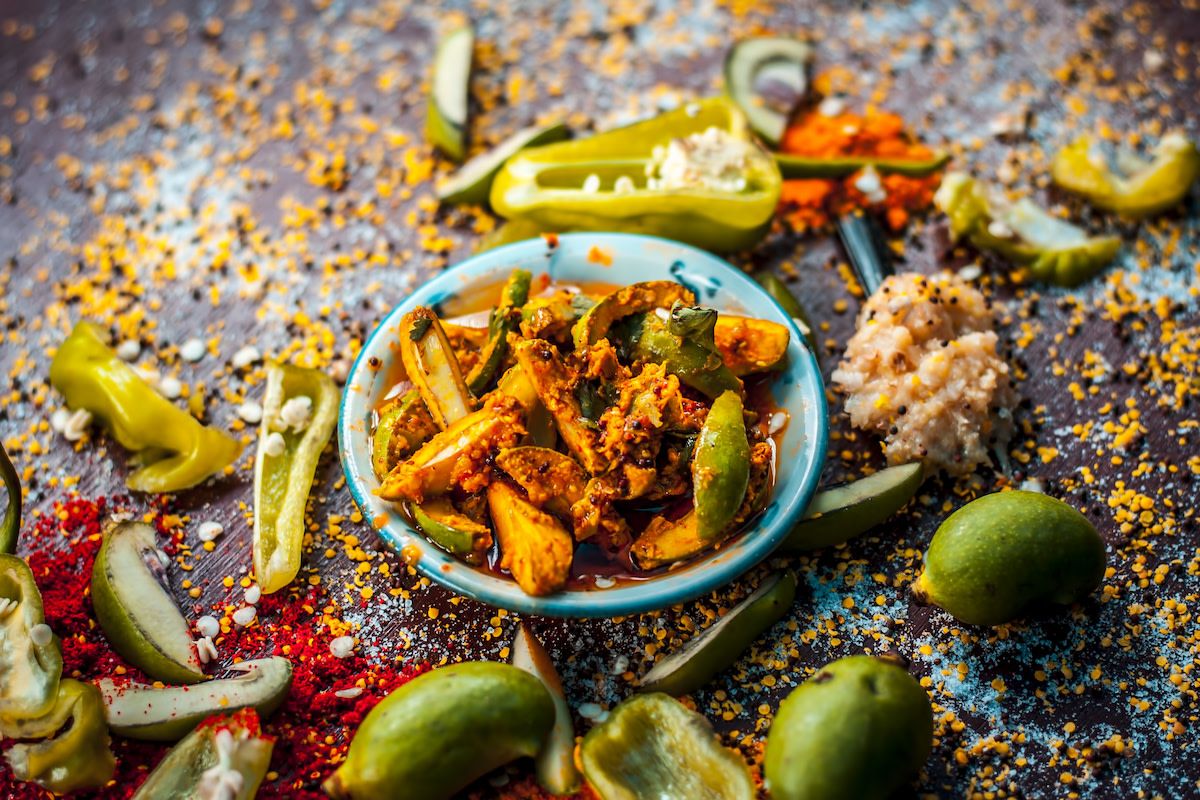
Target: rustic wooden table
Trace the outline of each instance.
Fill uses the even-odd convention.
[[[12,386],[0,399],[0,438],[25,474],[27,512],[22,554],[66,548],[55,528],[59,503],[125,494],[126,454],[98,432],[74,446],[47,426],[62,399],[48,386],[49,357],[76,321],[89,318],[142,345],[138,361],[203,396],[205,418],[249,444],[234,473],[168,499],[134,495],[111,504],[156,515],[177,540],[171,580],[188,615],[233,611],[249,566],[253,434],[236,417],[239,402],[261,395],[261,367],[238,371],[229,362],[241,346],[338,371],[377,322],[419,281],[468,255],[492,220],[485,212],[437,209],[430,180],[447,169],[423,142],[424,101],[436,29],[453,9],[434,3],[246,0],[38,2],[0,0],[0,367]],[[848,546],[790,560],[802,579],[795,607],[744,659],[693,698],[726,739],[755,761],[773,712],[790,689],[831,659],[864,651],[901,653],[929,690],[936,714],[936,746],[916,793],[923,797],[1200,797],[1196,701],[1200,551],[1195,522],[1200,466],[1194,398],[1200,393],[1198,207],[1194,192],[1184,209],[1140,225],[1123,224],[1068,203],[1077,219],[1126,238],[1118,264],[1073,292],[1012,282],[1006,265],[984,259],[986,289],[1000,302],[1023,397],[1011,479],[985,469],[966,482],[930,481],[909,510]],[[1200,14],[1194,2],[1153,4],[915,0],[906,3],[626,2],[607,4],[445,4],[477,22],[472,143],[482,149],[521,125],[561,112],[574,126],[607,126],[720,88],[720,61],[732,38],[764,32],[805,33],[817,42],[819,72],[837,69],[860,110],[868,103],[903,115],[927,141],[947,143],[960,166],[1031,189],[1044,203],[1068,202],[1045,187],[1047,155],[1083,130],[1125,142],[1151,142],[1171,127],[1198,134]],[[1033,480],[1085,511],[1108,542],[1110,567],[1101,590],[1071,612],[993,630],[959,626],[948,614],[912,605],[906,591],[933,532],[951,510],[1010,481]],[[357,668],[378,677],[420,663],[505,658],[517,619],[420,580],[356,518],[333,447],[322,460],[309,514],[313,540],[299,584],[318,598],[302,623],[324,639],[345,629],[360,638]],[[532,620],[565,676],[570,703],[586,713],[613,707],[652,661],[737,601],[763,572],[724,592],[659,613],[612,620]],[[820,329],[826,379],[851,332],[860,299],[832,237],[779,231],[734,261],[787,273]],[[279,720],[276,770],[260,797],[312,797],[358,717],[311,680],[323,714],[304,750]],[[848,428],[838,395],[829,394],[833,431],[825,481],[834,482],[881,463],[877,441]],[[935,213],[906,233],[900,267],[927,272],[980,259],[950,246]],[[291,599],[261,607],[257,639],[232,632],[220,652],[268,652],[288,640],[281,621]],[[158,751],[117,743],[123,779],[101,796],[126,796]],[[525,766],[473,786],[474,795],[518,797],[531,790]],[[1004,140],[988,128],[999,115],[1029,113],[1028,134]],[[211,553],[196,538],[201,521],[226,526]],[[181,359],[181,346],[195,336],[208,350],[198,362]]]

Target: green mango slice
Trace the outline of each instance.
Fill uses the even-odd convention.
[[[755,796],[754,784],[743,758],[737,753],[722,746],[707,719],[666,694],[650,693],[632,696],[616,707],[605,721],[588,732],[580,746],[580,759],[585,777],[603,800],[752,800]]]
[[[762,769],[773,800],[885,800],[916,776],[932,750],[933,714],[926,691],[897,662],[866,656],[855,656],[831,662],[790,693],[780,706],[769,730]]]
[[[405,800],[444,800],[479,777],[517,758],[537,755],[555,723],[555,706],[550,694],[539,679],[512,665],[486,662],[465,662],[437,668],[404,684],[392,692],[366,716],[356,733],[344,762],[322,787],[335,800],[404,796]]]
[[[864,478],[835,486],[817,493],[806,510],[805,515],[794,527],[779,548],[780,553],[804,552],[838,545],[859,536],[889,518],[907,504],[917,492],[925,475],[922,462],[914,462],[885,468]]]
[[[470,414],[476,407],[474,398],[467,386],[458,361],[438,317],[429,308],[417,307],[401,319],[399,341],[401,358],[408,378],[418,390],[428,411],[439,428],[444,430]]]
[[[715,623],[689,640],[681,649],[666,656],[654,665],[638,682],[639,691],[662,692],[681,697],[703,687],[741,658],[750,645],[789,611],[795,598],[797,579],[792,570],[781,570],[767,576],[755,590]]]
[[[550,793],[559,796],[574,794],[579,790],[581,775],[574,761],[575,737],[573,719],[563,691],[561,679],[549,655],[525,622],[521,622],[512,644],[512,664],[539,678],[553,699],[555,707],[555,724],[535,758],[535,774],[540,785]]]
[[[482,564],[487,551],[493,543],[491,530],[485,525],[480,524],[455,509],[449,496],[442,495],[411,506],[414,518],[427,538],[471,564],[476,565]]]
[[[696,517],[696,531],[699,538],[706,541],[714,539],[733,519],[741,505],[749,484],[750,470],[750,449],[745,429],[742,400],[735,391],[726,391],[715,400],[704,423],[695,447],[692,470]]]
[[[560,590],[567,582],[573,557],[574,541],[571,535],[556,518],[538,509],[515,489],[501,481],[492,481],[486,489],[492,520],[502,555],[501,566],[509,571],[522,590],[529,595],[544,595]]]
[[[618,320],[635,313],[651,311],[656,308],[670,308],[675,302],[682,301],[690,304],[695,298],[685,286],[669,281],[650,281],[630,285],[610,293],[589,309],[575,324],[572,333],[576,347],[591,345],[606,337],[610,327]]]
[[[1037,492],[1009,491],[982,496],[957,510],[939,526],[925,554],[924,569],[912,586],[912,593],[917,602],[936,604],[966,624],[993,626],[1011,622],[1049,604],[1066,606],[1084,599],[1099,586],[1106,568],[1106,546],[1092,523],[1077,510],[1059,500]]]
[[[418,390],[414,388],[404,394],[388,400],[377,412],[378,420],[372,439],[372,464],[377,477],[381,482],[398,463],[406,458],[439,430],[425,406]]]

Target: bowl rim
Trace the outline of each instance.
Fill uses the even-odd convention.
[[[471,256],[419,285],[385,315],[364,342],[348,376],[339,404],[338,449],[345,479],[359,512],[388,548],[400,555],[405,548],[416,547],[419,553],[414,565],[418,573],[455,593],[508,611],[558,617],[609,617],[647,612],[691,600],[733,581],[770,556],[786,536],[815,493],[827,453],[829,426],[824,384],[816,358],[796,324],[771,296],[740,270],[712,253],[674,241],[643,234],[597,233],[559,234],[554,245],[542,238],[524,240]],[[488,273],[515,256],[546,256],[545,272],[551,271],[554,259],[577,250],[580,258],[597,246],[617,248],[669,248],[722,274],[722,280],[731,282],[741,297],[744,289],[774,307],[790,329],[789,359],[799,358],[800,392],[805,458],[797,454],[801,470],[790,496],[780,497],[777,486],[768,505],[769,519],[761,519],[751,541],[737,550],[735,558],[725,558],[731,549],[717,549],[688,560],[684,566],[654,578],[622,583],[613,588],[581,591],[564,591],[542,596],[525,595],[513,581],[489,574],[469,565],[430,542],[395,509],[376,509],[375,504],[385,504],[363,485],[363,475],[378,484],[368,457],[366,464],[359,464],[349,443],[357,436],[370,437],[369,429],[353,411],[354,397],[362,396],[364,405],[378,368],[369,366],[369,358],[386,346],[400,317],[417,305],[441,303],[455,292],[443,292],[445,283],[470,272]]]

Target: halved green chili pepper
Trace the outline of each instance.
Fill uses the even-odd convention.
[[[989,196],[984,187],[965,173],[953,172],[946,175],[934,199],[936,204],[949,218],[953,238],[965,238],[977,248],[994,252],[1016,263],[1026,265],[1034,279],[1067,287],[1075,286],[1097,273],[1112,261],[1122,241],[1116,236],[1091,237],[1083,230],[1051,215],[1025,197],[1009,207],[1001,198]]]
[[[715,343],[714,331],[719,314],[713,309],[683,306],[677,303],[665,324],[655,313],[645,313],[631,319],[628,344],[631,357],[663,364],[668,373],[676,375],[681,382],[713,398],[727,391],[741,392],[741,382],[725,364],[721,354]]]
[[[190,488],[233,463],[242,451],[242,444],[222,432],[205,426],[158,394],[104,344],[99,328],[87,322],[80,322],[59,349],[50,366],[50,382],[65,398],[69,407],[89,411],[106,426],[119,444],[131,451],[140,451],[146,464],[128,476],[126,484],[135,491],[165,493]]]
[[[1194,143],[1177,131],[1163,137],[1153,152],[1153,161],[1147,162],[1127,153],[1118,154],[1118,165],[1126,174],[1120,174],[1110,169],[1104,158],[1098,153],[1095,142],[1086,136],[1075,141],[1058,154],[1051,165],[1051,177],[1058,186],[1082,196],[1094,206],[1134,219],[1152,216],[1179,204],[1200,175],[1200,151]]]
[[[758,242],[769,229],[782,187],[779,171],[770,155],[754,140],[744,114],[726,98],[714,98],[691,104],[645,121],[587,138],[523,150],[510,159],[497,176],[490,195],[492,209],[505,218],[533,223],[543,231],[602,230],[655,234],[716,251],[744,250]],[[692,158],[689,153],[703,148],[704,159]]]
[[[20,528],[22,504],[23,500],[21,484],[14,466],[2,445],[0,445],[0,479],[3,483],[8,497],[6,511],[3,519],[0,523],[0,553],[15,553]]]
[[[40,732],[44,726],[39,720],[52,710],[56,701],[63,663],[59,644],[46,624],[40,592],[29,567],[23,559],[9,554],[0,554],[0,734],[14,739],[46,735],[51,731]]]
[[[489,316],[488,340],[481,353],[479,361],[466,377],[467,386],[474,395],[482,395],[500,368],[507,353],[507,335],[518,331],[521,319],[520,307],[527,301],[532,278],[530,271],[517,269],[512,274],[503,288],[499,305],[494,308]]]
[[[55,737],[34,743],[22,743],[12,746],[5,755],[17,780],[34,782],[57,794],[101,788],[111,780],[115,770],[115,759],[109,746],[110,740],[101,693],[94,684],[64,678],[58,685],[54,708],[45,719],[49,733],[60,732]]]
[[[276,362],[267,365],[267,381],[255,468],[255,519],[253,549],[256,580],[264,593],[272,593],[287,586],[299,571],[305,527],[304,516],[307,499],[319,459],[336,423],[339,392],[333,380],[321,371]]]
[[[257,713],[254,708],[244,708],[229,716],[214,716],[205,721],[170,750],[133,796],[132,800],[199,800],[219,797],[234,800],[252,800],[268,770],[275,738],[262,735]]]
[[[750,475],[750,449],[745,430],[742,400],[736,391],[725,391],[713,403],[705,420],[696,444],[692,467],[695,507],[697,519],[697,534],[700,539],[708,541],[716,537],[736,515],[748,488]]]
[[[879,173],[900,175],[910,177],[926,177],[944,168],[951,160],[951,155],[944,153],[925,160],[884,158],[871,156],[845,156],[820,158],[774,153],[774,158],[785,180],[821,178],[846,178],[867,167],[872,167]]]

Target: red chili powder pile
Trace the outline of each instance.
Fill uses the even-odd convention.
[[[912,213],[929,207],[940,180],[940,173],[919,179],[888,173],[880,176],[886,199],[873,203],[854,186],[861,172],[842,179],[809,179],[784,181],[779,208],[783,217],[796,230],[817,229],[829,226],[833,218],[856,208],[868,209],[882,216],[892,230],[898,230],[907,224]],[[894,114],[874,113],[863,116],[847,112],[828,117],[813,109],[797,118],[786,132],[780,148],[782,152],[817,159],[850,156],[865,156],[903,160],[925,161],[934,158],[932,150],[909,137],[900,117]]]
[[[263,723],[264,733],[276,737],[271,770],[257,796],[263,800],[316,800],[326,797],[319,784],[335,770],[362,718],[389,692],[429,667],[403,664],[382,653],[365,656],[360,647],[347,659],[334,656],[329,646],[334,636],[323,620],[331,607],[325,589],[306,586],[304,596],[295,592],[264,596],[257,605],[257,620],[247,628],[235,628],[217,640],[220,665],[271,655],[287,655],[294,667],[293,685],[283,708]],[[27,560],[42,594],[46,621],[61,639],[65,676],[91,681],[105,676],[145,682],[145,676],[122,660],[109,647],[93,613],[90,595],[90,573],[103,536],[103,524],[113,513],[130,510],[128,499],[120,497],[91,500],[76,498],[57,505],[53,514],[40,518],[25,535],[38,544]],[[137,742],[113,736],[112,747],[118,763],[113,782],[92,796],[112,800],[129,798],[169,748],[165,745]],[[44,800],[52,795],[33,783],[16,783],[6,762],[0,762],[0,786],[11,787],[10,800]],[[174,548],[160,510],[151,510],[168,552]],[[223,606],[214,606],[213,614],[220,617]]]

